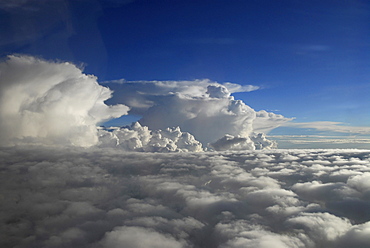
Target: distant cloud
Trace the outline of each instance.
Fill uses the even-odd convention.
[[[257,134],[253,134],[247,137],[227,135],[229,134],[227,134],[213,143],[210,144],[211,147],[217,151],[236,150],[252,150],[259,149],[257,150],[268,149],[272,149],[277,148],[277,143],[273,141],[267,139],[265,135],[263,133],[259,133]]]
[[[370,134],[370,127],[352,126],[347,126],[342,124],[345,124],[340,122],[322,121],[319,121],[315,122],[291,122],[283,124],[283,126],[295,128],[312,128],[321,131],[328,131],[341,133],[354,134]]]
[[[264,111],[257,112],[240,100],[235,100],[231,94],[235,92],[246,92],[259,89],[257,86],[247,85],[243,86],[235,83],[224,83],[222,84],[205,79],[206,80],[182,81],[131,81],[119,80],[104,83],[115,91],[111,103],[120,103],[130,107],[130,114],[142,116],[139,122],[153,130],[165,129],[168,127],[175,127],[179,126],[182,130],[190,133],[205,146],[209,143],[215,142],[226,135],[237,136],[248,139],[255,134],[273,129],[286,122],[292,119]],[[255,147],[251,141],[252,146],[242,146],[251,148]]]
[[[369,150],[281,150],[187,153],[132,153],[110,148],[57,148],[29,146],[0,148],[1,158],[0,169],[1,225],[0,247],[105,247],[109,248],[124,247],[271,247],[291,248],[322,247],[330,248],[361,247],[370,247],[370,182],[370,161]]]
[[[270,138],[277,141],[279,145],[279,148],[294,148],[298,149],[303,148],[318,148],[316,147],[325,148],[357,148],[368,149],[370,146],[370,135],[343,135],[335,135],[337,136],[329,135],[269,135]]]

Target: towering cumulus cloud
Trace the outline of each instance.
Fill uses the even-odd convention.
[[[258,149],[274,147],[275,143],[267,140],[263,134],[257,134],[256,132],[266,132],[276,127],[289,120],[288,118],[264,111],[257,112],[240,100],[235,100],[231,93],[256,90],[258,87],[249,85],[245,86],[229,83],[221,84],[207,80],[183,81],[140,81],[130,82],[122,80],[105,83],[115,90],[115,94],[112,99],[112,103],[122,103],[130,107],[130,113],[142,116],[140,123],[154,130],[180,126],[182,130],[190,133],[205,146],[208,144],[216,150],[238,149]]]
[[[111,90],[98,84],[96,77],[83,74],[81,70],[71,63],[50,62],[26,56],[10,56],[0,64],[0,144],[5,145],[16,142],[36,142],[82,146],[90,146],[96,144],[98,140],[96,125],[100,122],[111,118],[115,118],[127,113],[128,107],[123,105],[109,106],[103,102],[111,97]]]

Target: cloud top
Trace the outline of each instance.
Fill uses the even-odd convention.
[[[357,247],[370,247],[370,184],[370,158],[368,150],[279,150],[189,153],[136,153],[107,148],[40,148],[28,147],[0,148],[2,162],[0,166],[0,213],[0,247],[73,247],[95,247],[99,248],[132,247],[249,247],[256,248],[273,247],[310,248],[319,247],[334,248]]]

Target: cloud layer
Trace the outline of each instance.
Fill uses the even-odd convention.
[[[0,247],[7,247],[167,247],[289,247],[370,247],[370,242],[370,160],[369,151],[353,150],[278,150],[245,152],[170,153],[122,153],[119,149],[77,148],[64,149],[27,147],[1,148],[0,196],[2,203],[0,207]]]
[[[107,88],[98,84],[96,77],[83,74],[81,70],[71,63],[51,62],[25,56],[9,56],[4,62],[0,63],[0,91],[0,144],[6,145],[18,142],[26,142],[83,146],[92,146],[98,142],[96,125],[105,120],[118,117],[127,113],[128,107],[123,105],[109,106],[103,102],[111,97],[112,92]]]

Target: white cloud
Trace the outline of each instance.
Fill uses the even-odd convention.
[[[117,227],[112,231],[106,234],[102,242],[103,247],[110,248],[118,248],[122,247],[133,248],[181,248],[185,246],[180,243],[173,238],[162,234],[153,230],[139,227],[128,227],[124,226],[122,227]]]
[[[294,118],[287,118],[281,115],[270,112],[268,112],[264,110],[261,110],[255,113],[257,118],[254,120],[253,125],[254,132],[263,133],[267,133],[271,131],[273,129],[279,126],[286,125],[285,123],[290,123],[290,121]]]
[[[347,148],[364,149],[368,149],[370,144],[370,128],[365,126],[349,126],[342,122],[320,121],[315,122],[290,122],[282,123],[282,127],[289,128],[289,132],[300,133],[305,133],[308,128],[310,133],[317,133],[317,135],[271,135],[270,137],[278,142],[280,148],[305,148],[303,149],[312,148],[324,148],[329,149],[338,148],[349,149]],[[298,130],[303,128],[303,131]]]
[[[248,85],[244,86],[229,82],[222,84],[208,80],[180,81],[147,81],[127,82],[122,80],[105,83],[116,91],[113,99],[111,90],[98,84],[96,77],[82,73],[81,69],[68,62],[51,62],[28,56],[9,56],[0,66],[1,78],[0,113],[1,145],[11,145],[25,143],[56,145],[92,146],[98,144],[102,147],[110,146],[130,151],[200,151],[211,142],[216,142],[214,146],[218,150],[233,149],[260,149],[273,148],[277,145],[266,138],[262,131],[268,131],[291,119],[264,111],[257,112],[240,100],[235,100],[231,93],[257,90],[258,86]],[[107,129],[98,131],[97,125],[106,120],[127,114],[128,113],[142,116],[140,122],[144,127],[115,129],[111,134]],[[235,144],[235,139],[242,139],[242,143]],[[231,140],[224,137],[236,137],[230,145]],[[105,100],[115,106],[106,105]],[[227,139],[228,146],[223,140]],[[226,144],[216,145],[222,142]]]
[[[316,246],[323,247],[330,247],[330,243],[336,240],[346,233],[351,227],[351,225],[348,219],[340,218],[331,214],[327,213],[301,213],[299,216],[293,217],[287,220],[287,224],[292,226],[297,229],[303,229],[308,237],[316,243]]]
[[[256,132],[268,131],[290,120],[282,116],[264,111],[257,112],[240,100],[235,100],[231,93],[245,91],[250,91],[258,89],[258,87],[249,85],[245,86],[231,83],[226,83],[222,84],[205,79],[206,80],[182,81],[135,81],[131,82],[122,80],[107,82],[105,83],[115,91],[115,93],[110,103],[121,103],[130,107],[130,113],[142,116],[139,122],[153,130],[165,129],[168,127],[175,127],[179,126],[182,130],[190,133],[206,147],[208,143],[215,142],[226,135],[237,136],[250,140],[246,143],[252,143],[250,138]],[[260,140],[257,146],[250,145],[242,147],[248,148],[258,147],[256,148],[268,147],[267,143]]]
[[[99,129],[99,147],[115,147],[127,151],[163,152],[199,152],[203,151],[202,144],[198,141],[190,134],[186,132],[181,132],[179,127],[173,129],[169,128],[162,130],[150,131],[147,126],[142,127],[138,122],[131,124],[131,127],[114,128],[110,131],[103,129]]]
[[[287,149],[291,148],[295,149],[308,148],[317,148],[317,147],[329,149],[341,148],[346,149],[352,148],[359,149],[368,149],[370,144],[370,140],[369,135],[358,135],[354,134],[352,135],[345,134],[341,135],[336,136],[330,135],[324,136],[326,135],[269,135],[269,138],[276,140],[279,145],[279,148],[283,148]]]
[[[365,193],[370,193],[370,173],[364,173],[362,174],[353,176],[348,179],[347,184],[360,192]]]
[[[275,247],[279,248],[296,247],[305,247],[303,242],[299,238],[292,236],[291,238],[287,235],[280,235],[267,230],[262,226],[253,224],[246,221],[241,220],[228,223],[218,223],[215,228],[215,231],[220,240],[227,240],[219,246],[225,248],[239,247],[264,248]]]
[[[249,137],[243,137],[237,136],[235,137],[231,135],[225,135],[225,136],[215,142],[210,144],[212,148],[213,148],[217,151],[234,150],[254,150],[254,145],[252,141],[251,141]]]
[[[83,146],[90,146],[96,144],[98,140],[96,125],[102,121],[120,116],[127,113],[128,108],[123,105],[108,106],[103,102],[111,97],[111,91],[97,83],[96,77],[83,74],[81,70],[71,63],[49,62],[31,57],[23,56],[9,56],[7,60],[0,64],[1,79],[0,84],[1,93],[0,98],[0,113],[1,145],[13,144],[16,139],[26,142],[30,139],[34,142]]]
[[[316,122],[291,122],[283,124],[282,126],[297,128],[310,128],[315,129],[321,131],[328,131],[341,133],[356,134],[370,134],[370,127],[352,126],[347,126],[342,124],[345,124],[340,122],[324,121],[318,121]]]

